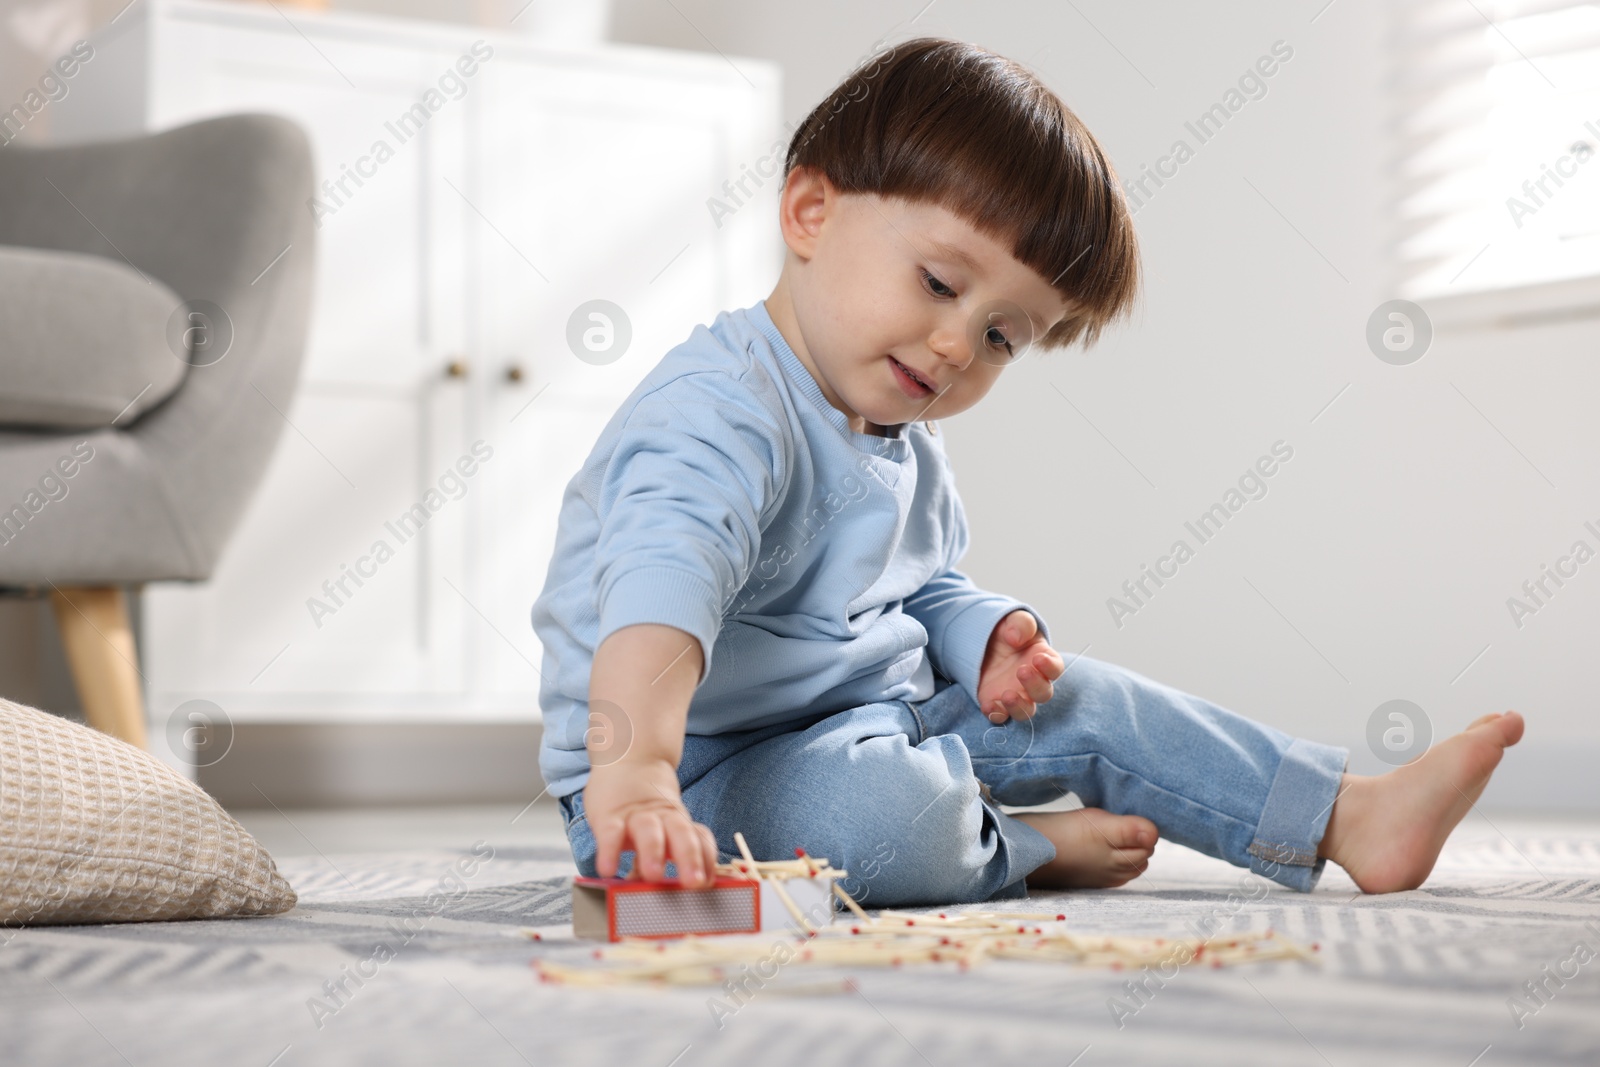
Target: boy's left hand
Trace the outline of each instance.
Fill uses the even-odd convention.
[[[1028,611],[1019,609],[1005,616],[995,627],[988,642],[980,671],[978,690],[980,708],[992,722],[999,724],[1011,719],[1028,720],[1035,714],[1037,704],[1046,702],[1053,697],[1052,681],[1065,673],[1065,662],[1040,634],[1036,618]]]

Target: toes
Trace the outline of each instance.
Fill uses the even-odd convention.
[[[1116,832],[1107,832],[1116,848],[1123,850],[1142,850],[1147,854],[1154,846],[1158,838],[1158,830],[1150,820],[1137,816],[1126,816],[1118,818]]]
[[[1100,837],[1115,850],[1153,848],[1159,836],[1156,826],[1149,820],[1139,816],[1125,816],[1113,815],[1100,809],[1084,808],[1083,816],[1089,819]]]
[[[1518,743],[1522,738],[1525,726],[1524,718],[1516,711],[1508,711],[1501,716],[1500,720],[1505,744],[1509,746]]]
[[[1503,713],[1495,713],[1483,716],[1475,720],[1469,725],[1468,731],[1482,726],[1491,728],[1496,737],[1497,742],[1503,746],[1509,746],[1518,743],[1523,735],[1525,724],[1523,717],[1515,711],[1508,711]]]
[[[1118,849],[1113,854],[1113,864],[1136,873],[1142,873],[1148,866],[1154,849]]]
[[[1148,869],[1151,851],[1146,849],[1125,849],[1114,852],[1109,868],[1118,879],[1115,884],[1120,885],[1139,877]]]

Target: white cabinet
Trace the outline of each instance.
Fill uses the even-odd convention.
[[[620,46],[566,49],[462,26],[179,0],[150,0],[91,38],[96,53],[54,112],[58,140],[120,135],[242,110],[286,114],[309,131],[318,167],[318,262],[311,337],[301,384],[293,398],[269,398],[290,422],[265,481],[210,583],[150,585],[144,596],[144,648],[151,715],[158,724],[183,700],[208,698],[237,719],[536,719],[540,651],[529,617],[549,564],[561,492],[616,406],[666,351],[721,310],[755,302],[771,288],[780,262],[772,189],[718,224],[707,201],[779,139],[777,69],[760,61]],[[619,359],[580,358],[568,347],[568,321],[583,304],[604,299],[625,312],[632,341]],[[403,519],[419,503],[428,520],[417,529]]]

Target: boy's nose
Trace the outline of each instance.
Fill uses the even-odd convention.
[[[971,348],[962,332],[945,329],[940,329],[930,335],[928,343],[930,348],[939,358],[955,367],[958,371],[966,369],[973,357]]]

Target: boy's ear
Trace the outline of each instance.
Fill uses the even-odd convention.
[[[839,193],[821,171],[810,167],[796,167],[789,174],[780,198],[780,227],[786,244],[793,253],[804,260],[813,257],[824,219],[835,207]]]

